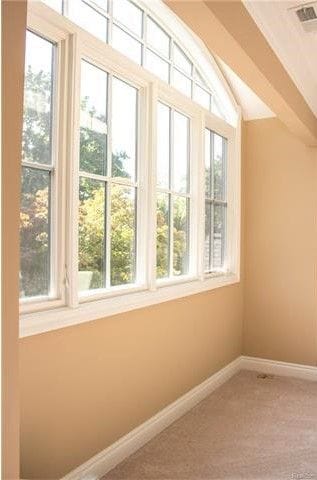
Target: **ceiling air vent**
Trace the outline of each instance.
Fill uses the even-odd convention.
[[[296,13],[298,17],[301,22],[305,22],[311,20],[317,19],[317,16],[313,6],[309,6],[311,7],[303,7],[300,9],[296,11]]]
[[[307,32],[313,32],[313,31],[317,32],[317,1],[312,3],[308,3],[304,5],[298,6],[291,9],[297,14],[297,18],[300,22],[303,28]]]

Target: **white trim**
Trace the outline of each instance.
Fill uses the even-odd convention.
[[[248,370],[283,376],[288,376],[308,380],[317,381],[317,367],[277,361],[245,356],[240,356],[220,370],[182,396],[136,428],[102,451],[69,473],[64,476],[61,480],[98,480],[108,472],[147,443],[157,435],[190,410],[233,376],[241,370]]]
[[[117,441],[65,476],[61,480],[96,480],[100,478],[126,458],[135,452],[170,425],[200,402],[239,371],[239,367],[240,359],[238,358],[211,376],[206,380],[179,398],[142,424]]]
[[[272,374],[281,376],[285,376],[297,378],[305,380],[317,381],[317,367],[313,366],[298,364],[253,357],[241,356],[240,359],[240,370],[248,370],[262,372],[268,374]]]
[[[228,274],[206,279],[203,281],[196,279],[182,283],[159,287],[155,291],[148,290],[137,292],[127,292],[117,296],[91,302],[81,303],[77,308],[65,307],[38,312],[28,313],[20,317],[20,338],[42,333],[62,328],[108,317],[117,314],[145,307],[210,290],[230,285],[239,282],[238,276],[234,274]]]

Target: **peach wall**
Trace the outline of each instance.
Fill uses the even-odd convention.
[[[19,421],[18,366],[19,278],[19,214],[21,142],[22,120],[24,61],[26,10],[26,1],[17,2],[3,1],[2,6],[2,161],[1,169],[2,219],[1,231],[2,237],[1,265],[2,269],[1,302],[2,328],[2,446],[2,478],[17,480],[19,476]]]
[[[232,286],[88,323],[22,339],[20,343],[21,391],[21,430],[22,476],[29,479],[39,479],[58,478],[103,449],[238,356],[241,351],[242,315],[243,301],[242,288],[239,284]]]
[[[245,354],[278,360],[316,365],[317,355],[317,227],[317,149],[307,147],[289,133],[278,119],[269,119],[246,122],[245,195],[246,208],[245,279],[244,350]]]

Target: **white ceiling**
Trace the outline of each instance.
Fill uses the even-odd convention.
[[[310,3],[306,0],[244,0],[244,3],[250,14],[285,68],[317,118],[317,31],[308,33],[304,31],[294,12],[293,8],[301,5]]]

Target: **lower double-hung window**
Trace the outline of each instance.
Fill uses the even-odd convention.
[[[157,109],[157,165],[156,169],[157,181],[157,230],[156,234],[157,262],[157,278],[161,279],[188,274],[189,260],[190,185],[190,120],[186,115],[159,101]]]
[[[49,41],[29,31],[26,36],[25,81],[24,98],[24,115],[22,149],[21,207],[20,226],[20,295],[22,299],[42,297],[49,297],[54,294],[53,247],[52,219],[55,215],[55,209],[52,203],[52,194],[55,190],[56,183],[55,172],[55,159],[53,153],[53,130],[52,126],[55,82],[55,45]]]
[[[80,179],[79,184],[79,270],[78,275],[79,289],[81,293],[123,285],[132,284],[136,281],[136,244],[137,194],[138,184],[137,180],[138,134],[138,92],[135,87],[84,60],[81,65],[80,147],[79,172]]]
[[[227,139],[220,135],[208,129],[205,129],[205,273],[221,271],[224,267],[226,252],[226,236],[227,214],[227,177],[226,173],[227,165]]]

